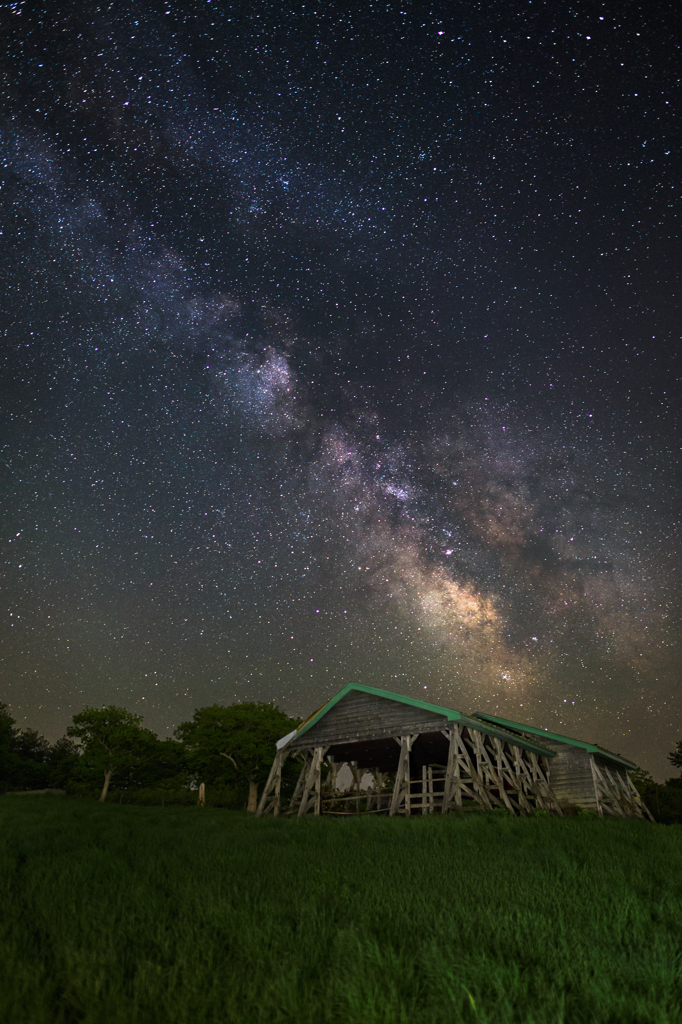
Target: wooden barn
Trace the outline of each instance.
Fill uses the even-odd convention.
[[[636,767],[634,763],[597,745],[480,712],[472,717],[488,724],[496,725],[520,737],[537,740],[556,755],[550,762],[549,781],[552,790],[562,808],[579,807],[595,811],[601,816],[639,817],[654,820],[627,773]]]
[[[501,807],[516,815],[526,815],[538,808],[559,816],[563,811],[549,784],[549,764],[558,756],[556,751],[535,738],[457,711],[369,686],[349,684],[293,732],[278,742],[276,756],[258,807],[257,815],[286,813],[296,815],[355,812],[409,815],[416,813],[446,813],[451,809],[471,807],[486,810]],[[293,797],[284,808],[280,801],[282,766],[291,755],[304,761]],[[344,797],[335,790],[336,769],[345,762],[352,766],[355,784],[350,795]],[[367,770],[373,774],[374,786],[364,798],[360,796],[359,780]]]

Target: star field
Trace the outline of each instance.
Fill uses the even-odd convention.
[[[227,4],[29,5],[20,1],[2,5],[0,261],[4,298],[0,315],[1,522],[0,686],[16,720],[56,738],[85,704],[117,703],[138,712],[163,736],[202,704],[270,699],[292,715],[307,715],[352,679],[468,711],[483,710],[603,744],[664,778],[670,771],[666,756],[682,734],[678,523],[680,512],[680,17],[674,5],[546,3]]]

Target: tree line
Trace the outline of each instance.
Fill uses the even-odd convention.
[[[6,705],[0,703],[0,792],[59,789],[75,794],[98,793],[102,802],[114,793],[130,796],[139,791],[170,794],[195,791],[200,783],[232,793],[236,804],[245,801],[249,811],[256,811],[259,785],[266,780],[274,757],[276,741],[300,724],[273,705],[262,703],[215,705],[196,709],[192,719],[177,726],[174,737],[162,740],[142,723],[142,717],[120,707],[87,708],[74,715],[64,737],[51,744],[34,729],[19,730]],[[289,771],[295,774],[297,769],[293,763]]]
[[[153,803],[194,794],[201,783],[222,794],[223,803],[256,811],[259,787],[266,781],[274,757],[276,741],[299,725],[277,707],[264,703],[218,704],[196,709],[192,719],[177,726],[174,737],[162,740],[142,724],[142,717],[114,705],[98,708],[87,708],[75,715],[65,735],[52,744],[34,729],[19,730],[6,705],[0,702],[0,793],[54,788],[81,795],[98,793],[101,801],[114,794],[133,801],[136,794],[146,794]],[[660,784],[639,767],[629,774],[656,821],[682,824],[682,739],[667,758],[681,774]],[[301,765],[290,758],[285,762],[284,791],[294,785]]]

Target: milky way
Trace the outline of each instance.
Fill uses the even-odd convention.
[[[138,711],[164,736],[202,704],[271,699],[292,714],[307,715],[352,679],[467,711],[484,710],[602,743],[665,778],[668,752],[680,737],[679,450],[679,23],[675,13],[605,4],[585,14],[572,4],[294,6],[219,3],[71,6],[67,12],[15,3],[3,5],[2,154],[2,541],[5,545],[0,659],[2,694],[18,721],[56,737],[85,704],[117,703]]]

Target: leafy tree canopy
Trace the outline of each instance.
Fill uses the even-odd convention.
[[[29,728],[21,731],[16,738],[15,745],[15,749],[19,757],[42,763],[48,762],[50,754],[51,746],[48,740],[34,729]]]
[[[40,789],[51,785],[51,769],[49,764],[50,746],[49,742],[33,728],[21,731],[15,727],[15,721],[9,712],[7,705],[0,703],[0,781],[4,789]]]
[[[8,706],[4,703],[0,702],[0,748],[12,749],[19,731],[15,727],[15,721],[9,711]]]
[[[674,766],[682,771],[682,739],[677,742],[676,750],[672,752],[668,755],[668,759]]]
[[[186,748],[188,765],[201,781],[214,785],[249,784],[249,809],[253,810],[258,784],[266,779],[275,755],[277,740],[296,727],[298,723],[276,707],[266,703],[242,703],[228,706],[216,705],[196,709],[192,721],[183,723],[176,730],[176,734]]]
[[[100,800],[104,801],[112,777],[123,770],[136,766],[154,757],[159,742],[155,734],[141,725],[142,718],[122,708],[111,705],[103,708],[88,708],[73,717],[73,724],[67,728],[67,736],[80,742],[83,749],[82,766],[103,772],[104,784]]]

